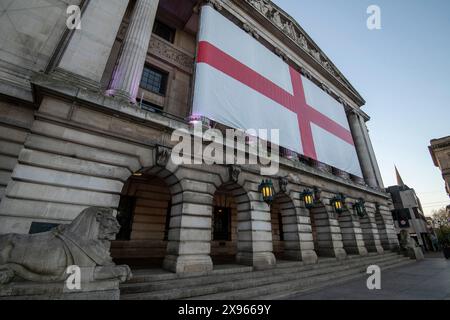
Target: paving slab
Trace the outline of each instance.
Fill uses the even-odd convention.
[[[366,282],[369,275],[337,285],[297,294],[286,299],[291,300],[396,300],[446,300],[450,299],[450,261],[437,256],[433,256],[421,261],[381,272],[381,290],[371,290],[367,289]]]

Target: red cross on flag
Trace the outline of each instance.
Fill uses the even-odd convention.
[[[202,116],[234,128],[245,129],[279,129],[281,146],[360,177],[362,175],[356,151],[343,105],[338,102],[308,79],[304,77],[252,37],[208,5],[202,8],[200,27],[193,109],[193,114]]]

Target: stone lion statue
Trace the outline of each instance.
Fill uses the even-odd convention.
[[[83,281],[88,281],[117,279],[122,282],[130,279],[132,275],[129,266],[117,266],[113,263],[110,253],[110,241],[114,239],[120,228],[116,219],[113,215],[113,210],[108,208],[91,207],[82,211],[79,215],[71,224],[59,226],[48,232],[32,235],[20,235],[16,234],[0,235],[0,284],[6,284],[17,278],[35,282],[50,282],[65,281],[69,275],[66,271],[69,266],[77,266],[81,268]]]
[[[400,247],[406,256],[408,256],[413,259],[421,260],[424,259],[423,251],[411,237],[408,231],[406,230],[401,230],[400,235]]]

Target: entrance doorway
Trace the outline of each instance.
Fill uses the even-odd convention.
[[[163,180],[155,176],[144,175],[142,176],[133,176],[128,180],[123,189],[119,205],[117,218],[121,227],[115,241],[112,242],[111,249],[111,253],[114,260],[117,264],[127,264],[134,268],[145,267],[161,267],[166,253],[168,233],[170,222],[171,206],[171,194],[169,188]]]

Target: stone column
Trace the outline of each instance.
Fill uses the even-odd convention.
[[[261,195],[256,191],[250,191],[247,195],[243,195],[235,198],[238,208],[238,251],[236,259],[238,264],[248,265],[258,269],[263,269],[275,265],[276,261],[273,251],[271,218],[270,209],[268,205],[259,199]],[[246,206],[246,210],[242,209]]]
[[[347,208],[347,210],[340,215],[339,219],[339,223],[341,230],[342,235],[342,239],[344,246],[345,251],[349,254],[355,254],[363,256],[367,255],[368,252],[365,246],[362,229],[359,221],[352,208]]]
[[[72,31],[74,32],[57,66],[56,71],[61,72],[69,72],[77,75],[90,84],[97,86],[100,82],[106,66],[118,32],[128,5],[129,0],[96,0],[88,3],[81,19],[81,29]]]
[[[380,237],[377,226],[375,216],[375,206],[371,204],[366,204],[366,208],[367,214],[364,218],[360,218],[360,224],[363,232],[363,236],[366,248],[370,252],[376,252],[380,254],[384,253],[384,251],[380,241]]]
[[[314,220],[316,227],[318,248],[316,250],[319,257],[335,257],[339,259],[345,259],[347,256],[342,239],[342,235],[338,220],[337,221],[336,215],[330,205],[325,204],[321,204],[310,210],[310,214]]]
[[[368,185],[374,188],[378,188],[377,180],[371,162],[369,150],[365,140],[365,137],[361,126],[360,117],[356,112],[350,112],[348,117],[351,130],[355,144],[356,149],[360,163],[363,175],[365,180]]]
[[[119,59],[114,70],[108,94],[128,100],[132,103],[136,103],[136,98],[144,67],[156,14],[159,0],[137,0],[131,17],[126,36],[125,36]]]
[[[376,221],[378,229],[380,236],[380,240],[382,247],[386,250],[396,250],[399,246],[398,238],[396,232],[394,223],[391,212],[388,206],[384,205],[379,205],[376,209]]]
[[[384,186],[380,171],[376,157],[374,152],[372,143],[369,134],[368,128],[367,128],[365,120],[361,117],[359,117],[360,122],[362,130],[368,149],[373,171],[375,175],[377,182],[379,188],[384,189]]]
[[[314,250],[314,244],[310,219],[308,210],[304,208],[303,203],[300,199],[300,192],[292,190],[289,193],[289,199],[280,205],[284,234],[284,242],[285,246],[284,251],[284,255],[287,260],[296,260],[303,261],[304,264],[312,264],[317,263],[318,259],[316,252]]]
[[[164,269],[177,273],[202,272],[211,271],[214,267],[210,256],[211,248],[211,237],[213,202],[214,187],[202,181],[197,181],[190,178],[184,178],[179,181],[182,189],[173,197],[167,251],[163,264]]]

